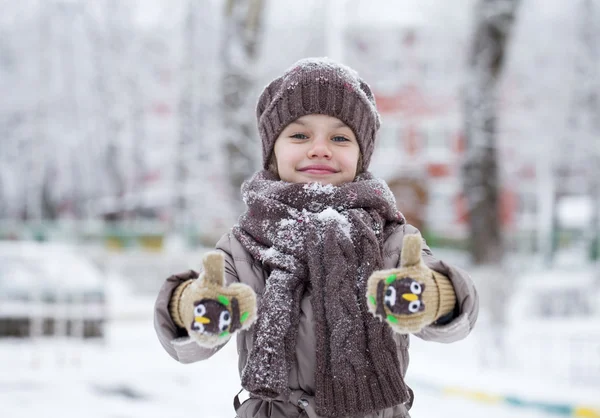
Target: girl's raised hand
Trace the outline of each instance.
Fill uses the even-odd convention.
[[[368,280],[367,287],[368,306],[373,315],[387,322],[395,332],[402,334],[415,333],[452,311],[456,302],[456,297],[452,284],[447,277],[428,268],[421,259],[421,248],[422,239],[419,233],[404,236],[401,254],[401,267],[397,269],[375,271]]]
[[[180,293],[180,297],[176,299],[171,311],[174,321],[179,325],[185,327],[189,335],[202,347],[213,347],[224,344],[231,336],[236,331],[249,328],[256,318],[256,295],[252,288],[242,283],[235,283],[225,286],[224,263],[223,254],[217,251],[213,251],[206,254],[203,258],[204,270],[196,280],[191,280],[182,284],[182,289],[177,289]]]

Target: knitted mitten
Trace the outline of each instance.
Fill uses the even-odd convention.
[[[404,236],[401,254],[401,267],[397,269],[375,271],[368,280],[367,287],[367,295],[369,310],[377,317],[387,322],[395,332],[402,334],[415,333],[453,310],[456,302],[456,296],[451,282],[447,277],[428,268],[421,259],[421,247],[422,239],[419,233]]]
[[[179,326],[186,329],[191,337],[200,345],[204,347],[214,347],[225,343],[237,330],[250,328],[256,317],[256,295],[252,288],[242,283],[233,283],[225,288],[224,263],[223,255],[219,252],[215,251],[206,254],[203,258],[204,270],[196,280],[189,280],[183,283],[176,288],[171,298],[170,311],[173,321]]]

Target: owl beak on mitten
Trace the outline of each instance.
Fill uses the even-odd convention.
[[[414,333],[419,332],[422,328],[431,324],[441,317],[453,311],[456,301],[456,296],[451,282],[447,277],[428,268],[423,262],[421,256],[422,237],[418,234],[404,236],[401,258],[401,266],[397,269],[375,271],[368,280],[367,287],[367,294],[369,310],[377,317],[387,322],[394,331],[401,334]]]

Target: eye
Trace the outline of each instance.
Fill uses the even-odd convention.
[[[396,291],[394,287],[392,286],[388,286],[384,298],[384,303],[389,306],[394,306],[396,302]]]
[[[290,138],[299,139],[306,139],[309,137],[304,134],[300,133],[298,133],[290,136]]]
[[[203,305],[205,304],[198,304],[194,309],[194,315],[197,316],[204,316],[206,313],[206,307]]]
[[[412,313],[417,313],[421,305],[421,301],[419,300],[415,300],[417,301],[411,301],[408,306],[408,310]]]
[[[219,327],[220,331],[224,331],[228,329],[230,324],[231,324],[231,316],[229,312],[228,311],[224,311],[220,313],[219,322]]]
[[[410,285],[410,289],[412,293],[417,295],[421,294],[422,290],[420,283],[416,282],[412,282]]]
[[[338,135],[338,136],[333,137],[332,140],[335,142],[344,142],[349,141],[349,139],[343,136]]]

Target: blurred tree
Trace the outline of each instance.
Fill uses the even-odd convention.
[[[498,87],[506,59],[508,41],[511,35],[520,0],[479,0],[476,6],[474,31],[469,56],[464,98],[466,153],[462,172],[463,178],[463,187],[467,203],[468,220],[470,229],[470,249],[472,261],[477,267],[474,277],[480,297],[480,304],[487,310],[489,323],[482,335],[488,342],[483,346],[481,362],[485,364],[504,362],[504,348],[503,327],[505,323],[505,313],[512,275],[502,266],[504,251],[501,230],[499,199],[500,191],[497,152],[497,109]]]
[[[105,112],[105,121],[106,131],[103,168],[108,175],[107,194],[112,197],[113,205],[108,211],[122,217],[136,209],[137,199],[133,196],[142,170],[141,153],[141,143],[144,139],[144,107],[139,76],[140,66],[135,53],[136,39],[136,29],[133,23],[134,6],[130,3],[113,0],[108,0],[105,8],[106,40],[96,46],[100,51],[101,69],[97,76],[97,81],[101,86]]]
[[[179,128],[179,140],[177,146],[177,154],[175,180],[175,221],[183,223],[187,208],[186,186],[188,182],[190,165],[191,161],[187,158],[190,146],[195,140],[199,140],[198,135],[198,129],[195,110],[195,104],[196,92],[194,88],[198,70],[197,59],[196,35],[199,16],[199,2],[195,0],[187,1],[183,27],[183,40],[184,44],[181,73],[181,90],[179,104],[180,123]]]
[[[575,250],[570,257],[578,253],[581,261],[598,258],[598,242],[600,230],[600,149],[598,138],[600,134],[600,56],[597,42],[600,36],[598,11],[594,0],[578,0],[577,5],[575,33],[567,67],[568,73],[576,82],[569,84],[569,98],[566,110],[566,129],[551,160],[552,187],[549,192],[548,244],[543,247],[544,261],[549,265],[561,260],[557,255],[567,247]],[[574,209],[573,202],[579,202],[579,210]]]
[[[101,24],[95,22],[94,18],[88,18],[88,28],[90,36],[92,59],[94,63],[94,77],[93,82],[94,90],[103,110],[100,116],[103,120],[98,125],[98,131],[95,139],[104,145],[100,148],[102,158],[98,163],[104,175],[99,177],[101,191],[99,195],[110,196],[110,204],[101,211],[120,212],[125,203],[120,200],[124,199],[126,188],[126,173],[121,164],[123,151],[125,120],[126,114],[122,108],[121,87],[120,83],[124,67],[123,59],[125,36],[121,19],[122,8],[116,0],[108,0],[104,5],[100,19]]]
[[[561,176],[557,179],[556,201],[565,195],[581,195],[589,197],[592,207],[591,216],[583,237],[589,253],[581,256],[598,259],[598,245],[600,230],[600,147],[599,143],[600,131],[600,50],[597,45],[600,37],[597,8],[594,4],[594,0],[582,0],[579,6],[577,46],[575,49],[574,66],[575,77],[577,81],[573,86],[567,125],[567,130],[556,169]],[[559,238],[556,227],[553,250],[557,250]]]
[[[520,0],[480,0],[476,7],[476,19],[470,52],[464,98],[466,146],[466,153],[463,169],[463,186],[468,206],[470,233],[470,248],[473,261],[476,265],[501,264],[504,254],[499,211],[499,180],[496,139],[497,129],[497,106],[498,86],[507,53],[507,45],[514,23],[516,13]]]
[[[223,73],[222,78],[222,102],[224,141],[228,165],[227,170],[234,197],[233,201],[241,204],[239,191],[242,183],[247,178],[259,167],[259,146],[256,138],[254,116],[254,102],[255,98],[251,96],[256,70],[255,66],[259,47],[262,24],[262,17],[264,13],[264,0],[228,0],[225,5],[225,16],[222,52]]]
[[[211,172],[209,155],[211,150],[211,138],[206,133],[206,110],[203,106],[209,93],[204,83],[209,71],[207,64],[210,59],[207,53],[208,46],[211,42],[207,38],[206,26],[210,26],[212,11],[211,5],[207,1],[187,0],[184,11],[182,29],[183,51],[180,72],[179,117],[179,137],[176,153],[174,215],[174,220],[178,226],[187,229],[194,216],[194,198],[189,195],[194,183],[200,178]]]
[[[146,80],[142,78],[141,71],[141,66],[139,65],[141,52],[140,53],[142,33],[132,28],[130,35],[133,50],[129,57],[129,71],[127,72],[126,85],[130,98],[130,107],[129,111],[131,123],[131,132],[130,136],[131,140],[130,153],[128,164],[127,186],[129,193],[135,197],[132,209],[136,214],[141,210],[142,204],[140,196],[141,190],[139,189],[141,180],[146,169],[144,158],[144,145],[147,140],[145,121],[146,115],[145,109],[144,92]]]
[[[47,165],[51,164],[50,158],[43,158],[47,152],[46,147],[49,142],[48,123],[51,78],[49,72],[51,60],[49,53],[51,49],[52,39],[51,35],[52,13],[48,5],[44,4],[40,6],[39,17],[39,27],[38,40],[39,44],[38,63],[38,85],[39,99],[35,105],[35,134],[31,139],[28,168],[25,173],[26,177],[27,196],[25,204],[25,216],[29,219],[39,221],[53,215],[52,207],[47,190]]]

